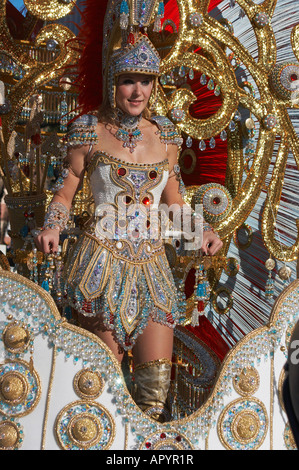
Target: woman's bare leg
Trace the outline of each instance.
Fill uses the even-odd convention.
[[[173,329],[159,323],[150,320],[143,333],[139,336],[133,349],[134,366],[151,361],[164,358],[171,360],[173,349]]]
[[[151,361],[159,359],[167,359],[171,360],[173,349],[173,329],[153,321],[149,319],[149,322],[143,333],[138,337],[132,352],[135,366]],[[119,362],[121,362],[124,356],[124,352],[117,343],[114,338],[113,332],[104,329],[97,317],[87,317],[77,312],[74,312],[74,317],[78,319],[80,326],[85,329],[97,335],[111,350]]]
[[[73,312],[73,316],[77,319],[81,327],[93,333],[101,339],[110,349],[118,361],[121,363],[124,355],[124,351],[120,347],[115,340],[112,332],[106,329],[101,325],[100,320],[96,317],[87,317],[82,314],[78,312]]]

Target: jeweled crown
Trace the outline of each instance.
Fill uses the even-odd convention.
[[[154,30],[158,31],[161,27],[161,21],[164,15],[164,1],[151,0],[109,0],[104,23],[103,62],[103,73],[108,90],[110,103],[114,107],[115,85],[115,80],[117,76],[125,72],[140,73],[157,76],[159,75],[160,61],[160,56],[156,49],[146,34],[146,29],[154,21]]]
[[[112,65],[114,69],[114,74],[117,75],[124,72],[136,72],[157,75],[159,75],[160,57],[158,53],[150,41],[147,36],[141,35],[134,44],[129,44],[125,49],[115,53],[112,57]]]

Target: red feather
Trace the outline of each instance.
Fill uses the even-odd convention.
[[[102,88],[103,84],[102,69],[102,56],[103,34],[104,21],[108,0],[86,0],[83,5],[83,10],[81,13],[82,18],[79,32],[77,39],[82,46],[81,56],[77,65],[78,73],[76,84],[79,88],[79,95],[78,100],[81,111],[84,114],[99,108],[102,100]]]

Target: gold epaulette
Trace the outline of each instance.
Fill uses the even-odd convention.
[[[159,129],[160,133],[160,138],[162,143],[172,143],[177,145],[180,147],[182,144],[183,140],[174,124],[171,120],[164,116],[152,116],[151,121],[155,123]]]
[[[85,114],[80,116],[74,121],[70,125],[68,131],[63,139],[66,145],[72,146],[96,144],[98,141],[98,137],[95,131],[97,124],[98,120],[96,116],[88,114]]]

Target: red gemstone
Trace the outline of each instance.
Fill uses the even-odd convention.
[[[135,42],[135,37],[133,33],[131,31],[128,36],[127,42],[128,44],[132,44],[132,46]]]
[[[150,448],[151,447],[151,443],[150,442],[146,442],[145,446],[146,444],[146,448]]]
[[[150,171],[149,175],[150,179],[155,179],[157,176],[157,172],[155,170],[151,170],[153,171]]]
[[[165,433],[161,433],[160,437],[161,439],[165,439],[166,438],[166,434]]]
[[[129,204],[132,200],[133,199],[129,196],[125,196],[124,199],[125,204]]]
[[[126,169],[122,167],[117,170],[119,171],[117,171],[119,176],[124,176],[126,173]]]
[[[205,304],[203,300],[199,300],[197,306],[198,311],[200,312],[204,311],[205,305]]]
[[[150,226],[150,222],[148,219],[146,223],[147,228],[151,227]]]
[[[177,441],[180,442],[181,442],[181,436],[178,435],[176,438]]]
[[[215,197],[213,200],[213,204],[218,205],[221,201],[219,197]]]
[[[290,80],[292,81],[296,81],[298,78],[297,74],[293,73],[292,75],[291,73]]]
[[[142,201],[143,203],[143,204],[147,205],[150,204],[150,199],[148,197],[144,197]]]

